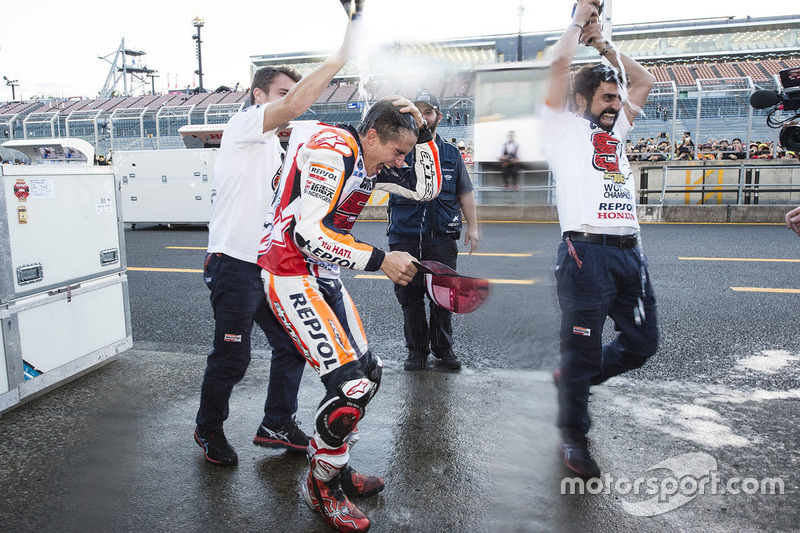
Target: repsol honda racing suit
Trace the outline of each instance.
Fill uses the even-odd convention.
[[[385,251],[354,239],[350,231],[375,188],[426,202],[439,195],[442,180],[437,148],[427,127],[421,131],[415,149],[415,167],[384,169],[376,175],[367,176],[357,132],[349,127],[334,127],[319,123],[296,128],[290,139],[285,162],[259,251],[259,259],[268,303],[290,337],[312,367],[320,374],[326,393],[317,411],[314,436],[309,447],[312,475],[325,483],[346,466],[349,459],[348,437],[364,414],[364,409],[379,387],[383,363],[369,349],[359,314],[339,278],[339,267],[377,272],[384,259]]]

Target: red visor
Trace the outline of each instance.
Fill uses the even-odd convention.
[[[422,261],[414,263],[425,276],[425,281],[428,294],[437,305],[458,314],[470,313],[482,305],[489,295],[489,280],[459,275],[456,271],[445,265],[435,261]]]

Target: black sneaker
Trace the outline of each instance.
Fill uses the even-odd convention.
[[[284,448],[291,451],[306,452],[310,439],[298,426],[297,421],[294,420],[277,430],[268,428],[262,423],[257,432],[253,442],[255,445],[272,448]]]
[[[590,455],[589,448],[589,440],[585,437],[566,439],[561,445],[561,451],[564,463],[568,469],[584,479],[599,478],[601,474],[600,468]]]
[[[450,370],[460,370],[462,365],[461,361],[457,357],[452,350],[448,350],[439,354],[434,352],[434,357],[436,357],[436,365]]]
[[[228,442],[222,429],[216,430],[204,430],[197,426],[194,434],[194,438],[198,445],[202,448],[206,460],[214,464],[225,466],[236,464],[239,459],[235,451]]]
[[[424,370],[426,366],[427,359],[427,355],[415,351],[409,350],[408,355],[404,363],[404,369],[408,371],[417,371]]]

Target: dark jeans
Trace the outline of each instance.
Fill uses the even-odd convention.
[[[279,427],[290,421],[297,410],[297,396],[305,364],[305,360],[296,350],[290,339],[281,334],[282,328],[267,305],[259,266],[221,254],[208,254],[204,268],[204,279],[211,291],[210,297],[215,319],[213,347],[209,355],[201,389],[200,407],[196,419],[197,425],[205,429],[221,429],[229,413],[229,399],[234,385],[242,379],[251,359],[251,333],[254,321],[263,330],[273,349],[263,423],[273,428]]]
[[[565,438],[585,436],[589,429],[588,399],[590,387],[629,370],[640,367],[656,352],[658,340],[656,301],[647,270],[647,260],[639,248],[628,249],[583,242],[573,242],[575,251],[582,264],[581,268],[569,253],[566,243],[562,241],[558,250],[556,274],[559,300],[562,312],[561,332],[561,374],[559,386],[559,406],[558,425]],[[612,319],[619,334],[615,339],[603,345],[602,336],[606,315]],[[645,318],[637,325],[636,314],[641,297]],[[642,273],[646,276],[644,295],[642,288]]]
[[[426,316],[425,305],[426,288],[423,274],[418,273],[407,286],[395,285],[395,293],[403,311],[406,346],[409,350],[427,355],[431,350],[436,354],[442,354],[452,349],[452,313],[429,300],[430,324]],[[458,249],[456,239],[448,239],[435,244],[399,243],[390,245],[390,249],[404,251],[421,260],[434,260],[456,269]]]
[[[512,187],[517,186],[518,178],[518,163],[510,163],[502,165],[502,173],[504,186],[508,187]]]

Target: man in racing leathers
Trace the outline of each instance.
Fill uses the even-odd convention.
[[[265,228],[259,256],[267,301],[289,336],[312,367],[320,374],[326,393],[316,413],[315,431],[308,448],[310,469],[302,490],[306,501],[330,526],[343,531],[367,531],[370,521],[347,497],[375,495],[384,488],[383,478],[361,475],[348,465],[350,447],[354,441],[356,426],[380,384],[382,361],[370,352],[360,317],[348,293],[339,280],[339,267],[371,271],[381,270],[394,282],[405,286],[415,275],[414,257],[403,251],[386,252],[355,239],[349,232],[375,188],[427,202],[440,192],[442,179],[436,144],[419,110],[408,100],[394,96],[379,101],[370,109],[357,131],[349,126],[337,127],[319,124],[293,132],[287,152],[287,158]],[[404,158],[411,150],[415,150],[415,167],[404,167]]]

